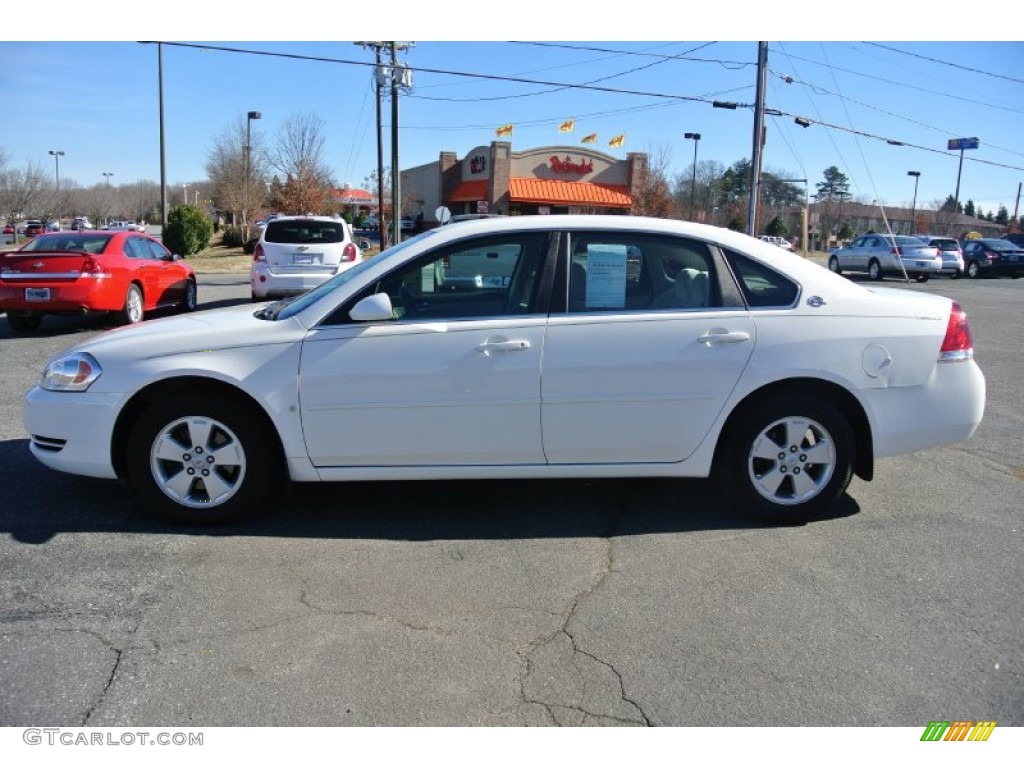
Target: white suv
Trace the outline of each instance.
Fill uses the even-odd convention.
[[[253,301],[301,294],[362,261],[361,251],[354,243],[350,226],[343,219],[323,216],[283,216],[270,220],[261,231],[259,240],[254,250],[251,271],[251,295]]]

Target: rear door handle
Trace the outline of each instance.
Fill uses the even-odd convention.
[[[729,332],[722,330],[712,330],[698,338],[699,342],[709,346],[720,344],[744,342],[750,340],[750,334],[742,331],[734,332]]]

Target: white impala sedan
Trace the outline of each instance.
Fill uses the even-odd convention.
[[[861,286],[767,243],[719,228],[658,219],[573,215],[478,219],[430,230],[348,270],[300,296],[257,307],[246,305],[152,321],[94,337],[50,361],[24,403],[32,454],[53,469],[101,478],[126,478],[144,504],[185,522],[220,522],[252,512],[279,482],[477,478],[716,477],[741,510],[777,520],[813,520],[845,491],[853,473],[870,480],[876,459],[966,440],[982,420],[986,392],[964,311],[948,298],[903,290]]]

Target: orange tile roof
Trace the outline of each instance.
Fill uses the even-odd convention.
[[[489,191],[488,186],[488,180],[478,180],[460,183],[448,198],[449,202],[469,202],[487,200]]]
[[[537,179],[513,176],[510,180],[510,197],[512,201],[567,205],[592,205],[608,207],[631,207],[633,201],[626,187],[619,185]]]

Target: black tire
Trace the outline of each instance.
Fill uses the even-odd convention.
[[[929,279],[929,275],[926,273],[922,273],[915,276],[915,281],[919,283],[926,283]]]
[[[982,275],[981,273],[981,269],[977,261],[971,260],[967,266],[966,272],[969,277],[975,279],[980,279]]]
[[[119,314],[119,318],[122,324],[129,325],[140,323],[144,318],[144,303],[141,289],[133,283],[129,287],[127,291],[124,304]]]
[[[842,271],[839,261],[837,257],[833,255],[829,258],[828,267],[831,272],[841,275]]]
[[[958,269],[955,269],[950,276],[953,280],[959,279],[962,275],[962,271]]]
[[[871,259],[868,266],[868,275],[871,280],[880,281],[884,279],[883,270],[882,272],[881,266],[877,259]]]
[[[196,280],[190,278],[187,282],[185,290],[185,294],[180,308],[182,312],[191,312],[196,310],[198,304],[197,289]]]
[[[127,447],[126,465],[129,481],[138,494],[144,508],[178,523],[212,525],[234,521],[253,514],[267,498],[278,476],[269,448],[272,439],[253,410],[221,395],[201,390],[187,390],[176,395],[173,401],[158,403],[144,412],[134,426]]]
[[[723,443],[716,466],[715,476],[724,491],[737,505],[739,510],[757,519],[785,523],[804,523],[820,518],[848,487],[853,472],[855,445],[852,428],[844,415],[828,401],[815,395],[784,394],[750,404],[735,416],[722,436]]]
[[[37,331],[41,324],[43,317],[42,313],[14,312],[10,311],[6,313],[8,323],[12,330],[18,333],[31,333]]]

